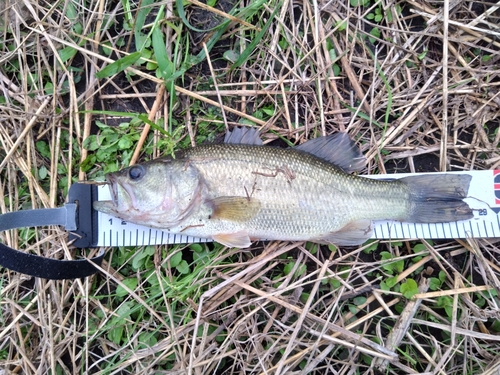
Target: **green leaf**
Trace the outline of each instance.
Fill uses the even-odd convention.
[[[139,269],[145,264],[147,259],[151,257],[155,253],[155,249],[154,246],[146,246],[133,257],[132,262],[132,267],[135,271]]]
[[[444,309],[449,317],[451,318],[452,317],[453,309],[453,298],[452,298],[448,296],[442,296],[437,299],[437,306]]]
[[[154,332],[144,332],[139,335],[138,339],[138,343],[139,343],[138,349],[143,349],[150,348],[155,345],[158,341],[156,337]]]
[[[329,281],[330,284],[333,289],[336,289],[340,287],[341,286],[341,282],[337,279],[333,278],[332,277]]]
[[[167,84],[167,89],[172,90],[173,86],[173,81],[171,81],[172,76],[174,72],[174,64],[170,60],[167,54],[164,39],[160,29],[157,26],[153,31],[152,36],[152,40],[153,48],[156,60],[158,64],[158,70],[161,76],[164,80],[169,81]]]
[[[370,35],[374,36],[373,37],[369,37],[369,41],[373,44],[375,44],[377,42],[376,38],[378,38],[379,39],[381,35],[380,29],[376,27],[370,31]]]
[[[487,62],[492,59],[493,55],[486,55],[482,56],[482,62]]]
[[[404,297],[408,299],[410,299],[416,294],[419,292],[417,283],[414,279],[408,278],[405,282],[401,284],[401,286],[400,290]]]
[[[357,306],[359,306],[365,303],[366,303],[367,299],[366,297],[362,296],[358,296],[353,299],[353,303]]]
[[[135,21],[134,28],[134,34],[137,51],[141,51],[146,48],[149,41],[147,35],[143,34],[143,30],[146,19],[152,8],[150,5],[154,3],[154,0],[141,0],[141,7],[138,9]]]
[[[66,17],[70,20],[73,25],[72,26],[72,30],[75,34],[80,35],[83,31],[83,27],[81,23],[75,21],[79,20],[78,19],[80,15],[76,7],[73,2],[69,2],[65,4],[66,13]]]
[[[270,108],[263,107],[265,108],[262,109],[264,113],[270,117],[272,117],[275,113],[275,111],[274,107]]]
[[[386,291],[390,291],[391,287],[389,285],[388,286],[386,281],[382,281],[380,284],[380,286],[381,290]]]
[[[290,273],[293,269],[294,265],[295,267],[295,262],[290,262],[286,264],[284,268],[284,274],[286,275],[290,274]]]
[[[476,307],[477,306],[481,308],[485,308],[484,307],[486,304],[486,300],[484,298],[480,297],[475,300]]]
[[[297,268],[294,275],[296,276],[300,276],[305,273],[305,272],[307,268],[305,264],[300,264]],[[285,265],[284,270],[285,275],[287,275],[292,271],[295,266],[296,262],[289,262],[289,263]]]
[[[253,52],[262,39],[267,33],[269,28],[274,21],[275,16],[280,9],[280,7],[276,7],[265,24],[249,45],[247,47],[241,54],[231,67],[229,73],[238,67],[248,60],[249,57]]]
[[[438,278],[442,281],[440,282],[444,282],[446,280],[447,276],[446,272],[445,272],[441,270],[438,275]]]
[[[48,171],[46,167],[42,165],[39,169],[38,171],[38,175],[40,180],[44,180],[47,176],[48,175]]]
[[[129,55],[122,58],[110,64],[100,71],[96,73],[96,77],[100,79],[104,78],[109,77],[123,71],[127,68],[133,65],[141,56],[141,52],[134,52]]]
[[[365,6],[369,4],[370,0],[350,0],[350,4],[352,7]]]
[[[125,328],[121,325],[116,326],[115,324],[114,328],[111,329],[108,334],[108,339],[118,345],[121,343],[121,339],[123,335],[124,329]]]
[[[214,27],[207,29],[199,29],[191,25],[188,20],[186,16],[184,6],[182,0],[176,0],[176,6],[178,14],[185,26],[187,27],[193,31],[200,33],[206,33],[222,27],[222,26],[228,22],[224,21]]]
[[[373,240],[371,239],[364,243],[366,247],[363,250],[364,253],[369,254],[376,250],[378,247],[379,243],[377,240]],[[383,257],[382,259],[384,259]]]
[[[288,41],[285,38],[281,38],[278,43],[278,44],[282,50],[286,50],[287,49],[289,45]]]
[[[118,148],[122,150],[124,149],[128,149],[132,147],[133,143],[129,138],[125,137],[123,138],[121,138],[118,143]]]
[[[387,23],[392,23],[393,21],[393,16],[392,11],[391,9],[387,9],[386,13],[385,11],[386,19]]]
[[[116,344],[119,345],[121,342],[123,336],[125,320],[129,318],[132,310],[133,302],[125,302],[120,306],[116,312],[116,316],[114,316],[110,321],[110,326],[115,328],[111,329],[108,334],[108,338]]]
[[[147,62],[146,65],[146,69],[151,71],[154,70],[158,69],[158,64],[154,62]]]
[[[44,86],[44,91],[46,95],[53,95],[54,93],[54,86],[52,82],[46,82]]]
[[[35,146],[37,150],[43,157],[51,159],[51,154],[50,149],[46,141],[37,141],[35,144]]]
[[[164,129],[152,121],[149,120],[147,114],[137,114],[130,112],[111,111],[95,110],[89,111],[82,111],[79,113],[90,113],[98,115],[104,115],[122,117],[127,117],[132,119],[131,122],[134,120],[147,123],[150,127],[159,132],[167,137],[171,138],[171,135]],[[106,129],[110,127],[97,121],[96,120],[96,125],[102,129]]]
[[[421,60],[423,60],[427,54],[428,52],[428,51],[426,48],[423,52],[418,55],[418,59]]]
[[[94,151],[99,148],[99,146],[97,142],[97,136],[95,135],[91,135],[85,139],[83,143],[83,148],[90,151]]]
[[[336,26],[337,26],[339,31],[344,31],[347,27],[347,22],[349,21],[345,20],[340,20],[336,22]]]
[[[494,321],[493,319],[492,325],[491,323],[490,329],[496,332],[500,332],[500,320],[496,319]]]
[[[393,277],[387,278],[385,282],[386,284],[389,288],[392,288],[398,283],[397,278],[399,277],[395,276]]]
[[[178,251],[180,252],[175,253],[170,259],[170,266],[175,268],[176,267],[181,263],[182,259],[182,252]]]
[[[66,47],[59,50],[58,49],[58,54],[60,58],[63,63],[69,60],[75,56],[78,50],[72,47]]]
[[[351,314],[357,314],[359,310],[355,305],[353,305],[349,304],[348,307]]]
[[[198,243],[194,243],[189,246],[191,250],[192,250],[197,253],[199,253],[203,252],[204,249],[202,245]]]
[[[223,56],[224,58],[232,63],[234,63],[238,59],[240,54],[237,51],[233,50],[228,50],[224,52]]]
[[[109,57],[112,54],[113,50],[111,47],[111,43],[109,42],[104,42],[101,46],[104,54]]]
[[[429,284],[429,289],[433,291],[439,290],[442,284],[441,280],[440,280],[437,278],[433,277],[429,279],[430,283]]]
[[[419,243],[421,244],[417,244],[413,246],[413,250],[415,254],[416,253],[424,252],[428,249],[427,248],[424,244]]]
[[[137,287],[138,283],[138,279],[136,278],[128,278],[130,279],[125,279],[121,282],[131,290],[133,290]],[[117,289],[116,290],[116,295],[119,297],[123,297],[129,294],[129,293],[122,285],[118,285]]]
[[[399,273],[403,271],[404,267],[404,261],[402,260],[396,260],[396,261],[384,263],[382,266],[383,268],[384,269],[390,273],[395,273],[393,272]],[[381,252],[382,260],[389,260],[393,259],[392,254],[388,252]]]
[[[186,260],[182,260],[178,266],[176,268],[178,272],[182,274],[186,274],[190,273],[190,270],[189,265]]]
[[[91,170],[95,165],[96,161],[96,155],[93,154],[88,156],[87,157],[80,165],[80,167],[83,172],[87,172]]]

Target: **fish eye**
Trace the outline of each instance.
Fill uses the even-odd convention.
[[[134,181],[141,179],[145,174],[145,168],[140,165],[136,165],[130,168],[128,173],[131,180],[136,180]]]

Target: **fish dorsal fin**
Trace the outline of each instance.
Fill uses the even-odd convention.
[[[337,133],[323,137],[319,137],[308,141],[294,148],[313,155],[314,155],[339,167],[348,173],[362,170],[366,164],[366,159],[357,146],[347,133]]]
[[[250,220],[256,215],[260,208],[260,203],[258,200],[245,197],[233,196],[226,196],[212,199],[208,203],[212,208],[212,213],[210,217],[212,219],[218,219],[239,222],[244,222]]]
[[[237,144],[258,145],[264,145],[259,135],[259,131],[254,128],[240,127],[236,127],[231,131],[227,131],[224,139],[224,143],[231,144]]]
[[[229,247],[245,248],[249,247],[252,243],[247,232],[242,230],[241,231],[230,233],[222,233],[214,235],[213,238],[215,241]]]

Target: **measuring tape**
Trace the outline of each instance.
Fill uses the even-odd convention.
[[[500,170],[492,171],[446,172],[451,173],[468,174],[472,176],[469,189],[468,198],[464,199],[474,211],[474,218],[464,221],[432,224],[424,223],[417,224],[392,221],[373,221],[373,239],[395,240],[408,239],[442,239],[465,238],[483,238],[500,237],[500,222],[498,216],[500,209]],[[92,246],[135,246],[207,242],[212,241],[168,232],[126,222],[112,216],[99,212],[94,212],[95,229],[92,235]],[[111,198],[108,186],[95,187],[96,200],[110,200]],[[392,175],[372,175],[363,177],[378,179],[391,179],[419,175],[417,174],[394,174]],[[444,173],[424,173],[439,175]]]

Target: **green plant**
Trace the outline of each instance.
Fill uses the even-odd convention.
[[[411,299],[415,294],[419,293],[418,286],[418,285],[414,279],[409,278],[404,282],[402,283],[400,287],[400,291],[406,299]]]
[[[437,307],[441,308],[445,310],[447,316],[451,319],[453,316],[453,298],[449,296],[439,296],[437,300]],[[457,318],[459,317],[458,315]]]
[[[440,270],[438,278],[434,277],[431,277],[430,280],[429,289],[435,291],[435,290],[439,290],[442,286],[447,276],[445,272]]]

